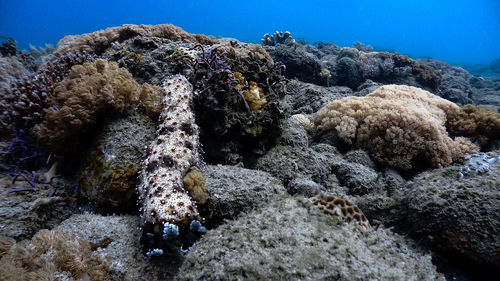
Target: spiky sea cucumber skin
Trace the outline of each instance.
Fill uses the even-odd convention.
[[[141,225],[157,225],[161,227],[167,223],[175,225],[182,229],[187,227],[192,220],[200,219],[196,204],[183,188],[183,178],[190,167],[199,163],[199,131],[192,108],[193,92],[193,87],[183,75],[174,75],[166,79],[163,85],[165,92],[162,103],[163,109],[159,119],[159,123],[155,138],[149,149],[149,154],[142,164],[141,182],[138,188],[142,214]]]

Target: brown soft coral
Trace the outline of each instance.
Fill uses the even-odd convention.
[[[445,125],[448,118],[455,115],[459,112],[458,106],[450,102],[421,89],[409,86],[395,85],[388,85],[381,87],[365,97],[350,97],[330,103],[318,112],[314,121],[316,126],[324,130],[335,129],[341,138],[348,143],[352,143],[355,138],[358,144],[369,151],[372,157],[378,162],[404,170],[411,169],[417,160],[425,160],[431,167],[442,167],[460,159],[467,154],[477,150],[477,147],[464,138],[451,139],[447,133]]]
[[[175,41],[182,41],[210,45],[220,42],[205,35],[188,33],[179,27],[170,24],[148,25],[143,25],[125,24],[124,26],[112,27],[94,32],[80,35],[67,35],[58,42],[54,55],[55,57],[78,51],[86,51],[95,54],[100,54],[110,46],[112,42],[121,41],[137,36],[151,36],[165,38]]]
[[[0,275],[4,280],[108,280],[109,269],[107,263],[100,257],[93,253],[89,242],[79,239],[73,234],[62,231],[55,231],[41,230],[35,235],[31,241],[26,241],[12,245],[7,253],[0,259]]]
[[[200,170],[194,166],[190,168],[189,172],[185,175],[183,179],[184,187],[189,194],[198,204],[202,205],[206,203],[209,197],[208,190],[207,186],[206,186],[204,177]]]
[[[451,134],[459,136],[464,136],[473,138],[479,141],[482,147],[486,146],[493,140],[498,140],[500,137],[500,113],[496,110],[491,108],[479,106],[478,107],[470,104],[461,107],[459,111],[450,118],[448,119],[447,126]]]
[[[122,112],[127,105],[137,103],[141,97],[146,101],[146,105],[155,105],[157,99],[153,95],[161,95],[154,89],[158,88],[145,84],[141,86],[133,79],[131,74],[125,68],[119,68],[115,62],[110,62],[100,59],[92,63],[86,63],[74,66],[68,78],[55,85],[54,93],[49,102],[50,106],[45,112],[45,118],[42,123],[34,127],[33,131],[39,140],[55,152],[62,153],[73,151],[79,147],[79,140],[98,120],[111,111]],[[155,107],[148,109],[155,112]]]
[[[5,88],[3,93],[0,93],[0,121],[1,125],[0,132],[6,132],[15,128],[13,126],[22,127],[31,126],[41,121],[43,109],[47,107],[47,99],[53,94],[54,85],[68,76],[72,65],[81,64],[87,61],[93,61],[94,57],[84,52],[79,52],[75,53],[69,53],[56,59],[50,61],[45,64],[35,73],[22,77],[9,87]]]

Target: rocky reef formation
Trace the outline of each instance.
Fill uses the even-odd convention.
[[[433,60],[414,60],[398,53],[378,52],[358,42],[353,49],[329,43],[310,45],[301,40],[288,45],[286,35],[267,36],[264,46],[188,33],[172,25],[127,25],[62,39],[51,56],[50,48],[23,54],[7,42],[0,58],[0,71],[10,73],[0,78],[2,136],[0,159],[0,239],[0,262],[7,275],[23,279],[44,275],[67,280],[211,280],[215,279],[360,280],[453,280],[487,280],[498,272],[499,180],[498,87],[494,78],[476,77],[457,67]],[[39,241],[52,246],[41,250]]]

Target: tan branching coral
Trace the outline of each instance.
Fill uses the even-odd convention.
[[[140,86],[133,78],[131,74],[124,68],[119,68],[115,62],[110,62],[100,59],[94,62],[77,65],[73,67],[68,78],[56,84],[54,88],[54,92],[49,101],[50,107],[44,111],[45,117],[41,123],[35,126],[33,131],[39,140],[55,152],[61,153],[77,150],[79,146],[79,139],[84,135],[85,131],[92,129],[92,125],[105,115],[115,111],[120,112],[124,110],[127,105],[138,103],[140,99],[144,100],[147,108],[153,112],[158,111],[159,95],[160,88],[145,84]]]
[[[316,115],[314,122],[317,127],[323,130],[336,130],[341,138],[348,143],[352,143],[355,139],[359,145],[369,151],[371,155],[376,161],[404,170],[411,169],[417,160],[424,160],[424,164],[434,167],[442,167],[460,159],[467,154],[477,150],[476,146],[464,138],[458,138],[453,139],[448,136],[445,125],[446,120],[460,111],[457,105],[421,89],[409,86],[397,85],[387,85],[381,87],[365,97],[350,97],[335,101],[322,108]]]
[[[151,36],[165,38],[175,41],[180,41],[197,43],[207,45],[211,45],[220,42],[205,35],[199,34],[191,34],[186,32],[179,27],[170,24],[148,25],[143,25],[125,24],[124,26],[112,27],[90,33],[79,35],[67,35],[58,42],[54,55],[55,57],[78,51],[86,51],[95,54],[99,54],[106,50],[113,42],[126,40],[135,36]]]
[[[480,106],[477,107],[473,105],[469,104],[461,107],[459,111],[450,118],[448,119],[447,126],[451,134],[459,136],[464,136],[473,138],[477,140],[481,143],[481,147],[487,145],[489,141],[496,139],[500,139],[500,114],[496,109]]]
[[[342,217],[344,219],[348,222],[355,220],[362,226],[366,229],[371,229],[369,222],[365,216],[360,209],[351,202],[347,200],[336,197],[332,195],[319,194],[311,199],[312,203],[318,206],[320,210],[329,215]]]
[[[31,241],[24,241],[11,246],[9,251],[0,259],[0,279],[5,280],[19,281],[32,280],[93,280],[97,281],[104,280],[109,280],[109,268],[107,263],[103,258],[98,255],[93,253],[90,243],[77,238],[74,234],[62,231],[57,231],[41,230],[35,235]]]

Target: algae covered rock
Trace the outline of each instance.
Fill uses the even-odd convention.
[[[73,200],[68,197],[67,189],[75,189],[73,184],[62,178],[55,179],[52,186],[44,184],[35,184],[35,191],[30,191],[8,192],[17,189],[30,189],[31,187],[26,181],[16,180],[13,184],[11,177],[4,176],[0,178],[0,235],[11,237],[17,239],[25,239],[29,238],[42,228],[52,228],[71,215],[74,211],[68,203],[72,203]]]
[[[413,186],[405,199],[408,210],[408,226],[411,232],[419,237],[429,237],[434,246],[441,250],[452,254],[455,259],[484,266],[493,266],[497,268],[500,266],[500,162],[491,164],[490,171],[483,174],[459,179],[457,175],[460,168],[456,167],[434,170],[423,173],[415,178]]]
[[[139,184],[138,175],[142,165],[140,163],[145,155],[145,146],[152,141],[155,133],[155,123],[139,108],[129,108],[124,116],[109,120],[91,151],[87,157],[80,178],[80,185],[82,189],[91,202],[102,208],[112,208],[120,210],[126,210],[135,206],[137,199],[135,187]]]
[[[295,178],[309,178],[320,184],[328,179],[332,172],[331,167],[338,158],[336,155],[337,151],[334,147],[324,144],[316,145],[317,150],[320,146],[327,149],[323,152],[314,151],[315,149],[308,147],[294,147],[277,145],[273,148],[264,156],[258,160],[257,169],[265,171],[280,179],[286,185]]]
[[[423,255],[406,244],[402,238],[385,229],[365,230],[361,225],[344,222],[341,218],[324,214],[308,200],[296,198],[284,197],[270,203],[213,230],[206,234],[193,250],[189,252],[177,275],[177,280],[215,280],[227,278],[237,280],[445,280],[436,271],[429,256]]]
[[[213,165],[208,165],[202,169],[208,189],[209,198],[205,207],[205,218],[209,224],[218,224],[224,219],[233,219],[241,213],[247,212],[286,193],[286,190],[278,179],[263,171],[253,170],[231,166]]]

